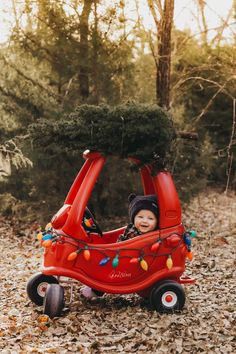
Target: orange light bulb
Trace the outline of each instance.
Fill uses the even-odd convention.
[[[188,251],[187,253],[187,257],[191,262],[193,258],[193,253],[190,251]]]
[[[52,240],[46,240],[42,242],[42,246],[46,248],[50,247],[52,244]]]
[[[73,252],[69,254],[67,258],[68,261],[73,261],[75,258],[76,260],[77,254],[78,256],[77,252]]]
[[[87,249],[85,249],[83,253],[83,255],[86,261],[89,261],[91,254],[90,256],[90,251]]]

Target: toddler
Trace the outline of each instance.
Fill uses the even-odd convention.
[[[126,228],[123,234],[118,237],[117,242],[125,241],[135,237],[142,234],[153,231],[157,229],[158,223],[158,218],[159,214],[158,211],[158,207],[155,195],[137,196],[135,194],[131,194],[128,199],[129,201],[129,214],[131,222]],[[85,286],[81,291],[84,297],[91,298],[104,295],[103,293]]]
[[[156,195],[136,196],[135,194],[131,194],[128,199],[129,201],[129,214],[131,222],[127,227],[123,234],[118,237],[117,242],[124,241],[142,234],[145,233],[150,232],[156,229],[158,225],[158,208],[156,199]]]

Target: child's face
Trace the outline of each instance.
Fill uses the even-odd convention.
[[[156,228],[157,224],[157,219],[155,215],[152,211],[144,209],[141,209],[136,215],[134,219],[134,225],[137,229],[143,233],[146,233],[152,231]]]

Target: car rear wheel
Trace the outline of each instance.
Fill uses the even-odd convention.
[[[42,306],[47,287],[50,284],[58,284],[58,280],[53,276],[45,275],[41,273],[37,273],[30,278],[27,284],[26,289],[28,296],[32,302],[33,302],[37,305]]]

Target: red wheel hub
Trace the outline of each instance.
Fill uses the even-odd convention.
[[[165,301],[169,303],[173,300],[173,297],[169,294],[165,297]]]

